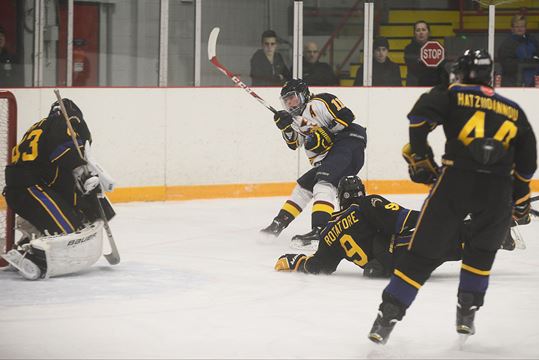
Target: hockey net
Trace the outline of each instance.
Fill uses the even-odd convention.
[[[5,167],[11,160],[11,150],[16,143],[17,123],[17,108],[15,96],[10,92],[0,90],[0,193],[5,185],[5,180],[4,171]],[[0,253],[3,253],[12,248],[14,239],[14,213],[8,208],[3,196],[0,196]],[[5,266],[3,259],[0,259],[0,266]]]

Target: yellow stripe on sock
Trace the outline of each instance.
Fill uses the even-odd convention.
[[[483,276],[489,276],[490,274],[490,270],[481,270],[465,264],[462,264],[461,268],[472,273]]]
[[[326,203],[314,203],[313,205],[312,212],[321,211],[319,212],[324,212],[330,214],[332,214],[334,209],[333,206],[330,205]]]
[[[295,218],[302,212],[296,207],[292,205],[287,202],[283,205],[282,209],[288,212]]]
[[[417,282],[413,280],[400,271],[396,269],[394,271],[394,275],[398,277],[407,283],[418,289],[422,288],[421,287],[421,285]]]

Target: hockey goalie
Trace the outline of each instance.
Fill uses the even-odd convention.
[[[75,103],[67,98],[52,104],[50,111],[47,117],[31,126],[12,151],[12,163],[5,168],[6,184],[3,194],[9,207],[16,213],[16,229],[21,235],[14,248],[2,256],[9,264],[8,268],[19,272],[25,279],[34,280],[78,272],[92,266],[102,254],[103,228],[115,213],[103,192],[114,190],[114,181],[92,157],[91,148],[92,137],[81,111]]]

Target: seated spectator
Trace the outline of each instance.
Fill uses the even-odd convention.
[[[262,48],[256,51],[251,58],[250,63],[250,75],[252,79],[252,86],[282,86],[286,80],[291,79],[291,74],[281,54],[276,51],[277,43],[277,34],[272,30],[267,30],[262,33],[261,40]]]
[[[384,37],[378,37],[373,42],[373,60],[374,58],[372,69],[372,86],[402,86],[399,65],[391,61],[392,60],[388,57],[389,47],[388,40]],[[354,86],[363,86],[363,64],[358,70],[354,83]]]
[[[18,76],[17,71],[18,68],[16,64],[15,57],[8,52],[7,47],[6,34],[4,28],[0,26],[0,87],[4,88],[16,86],[21,86]]]
[[[444,69],[443,68],[444,64],[443,63],[436,67],[428,67],[421,61],[420,54],[421,47],[429,40],[430,34],[430,26],[425,20],[419,20],[414,25],[414,37],[409,44],[405,47],[404,52],[405,61],[407,68],[406,86],[434,86],[440,84]]]
[[[319,52],[317,44],[313,42],[307,42],[304,47],[303,58],[303,80],[310,86],[339,86],[339,80],[330,65],[326,63],[318,61],[319,56]]]
[[[539,45],[537,40],[532,36],[526,33],[527,22],[525,16],[521,15],[515,15],[511,21],[511,30],[512,34],[501,43],[498,52],[498,57],[502,70],[502,86],[517,86],[534,87],[535,83],[534,79],[535,75],[539,75]]]

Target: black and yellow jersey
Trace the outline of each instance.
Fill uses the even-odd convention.
[[[410,144],[414,153],[421,155],[427,154],[427,134],[440,124],[443,128],[446,136],[445,152],[442,159],[444,165],[480,172],[503,174],[510,174],[515,164],[515,170],[525,178],[531,177],[536,168],[536,140],[525,113],[518,104],[496,93],[491,87],[479,85],[459,84],[451,84],[448,88],[436,87],[420,97],[408,115],[410,130]]]
[[[419,215],[418,211],[407,209],[396,203],[390,201],[379,195],[369,195],[360,198],[346,210],[334,214],[331,220],[321,234],[321,239],[317,252],[312,256],[307,258],[305,269],[311,273],[333,273],[342,259],[352,262],[362,268],[371,260],[379,255],[384,256],[393,251],[392,246],[404,246],[408,244],[392,244],[393,235],[402,236],[410,235],[416,224]]]
[[[43,182],[47,185],[51,186],[65,176],[72,180],[72,170],[85,163],[80,157],[75,147],[64,118],[59,115],[50,115],[30,127],[16,146],[12,150],[12,168],[23,170],[12,172],[21,176],[20,185],[32,183],[39,183]],[[83,119],[72,119],[71,123],[78,141],[78,145],[82,150],[86,140],[91,141],[91,136],[87,126]]]

